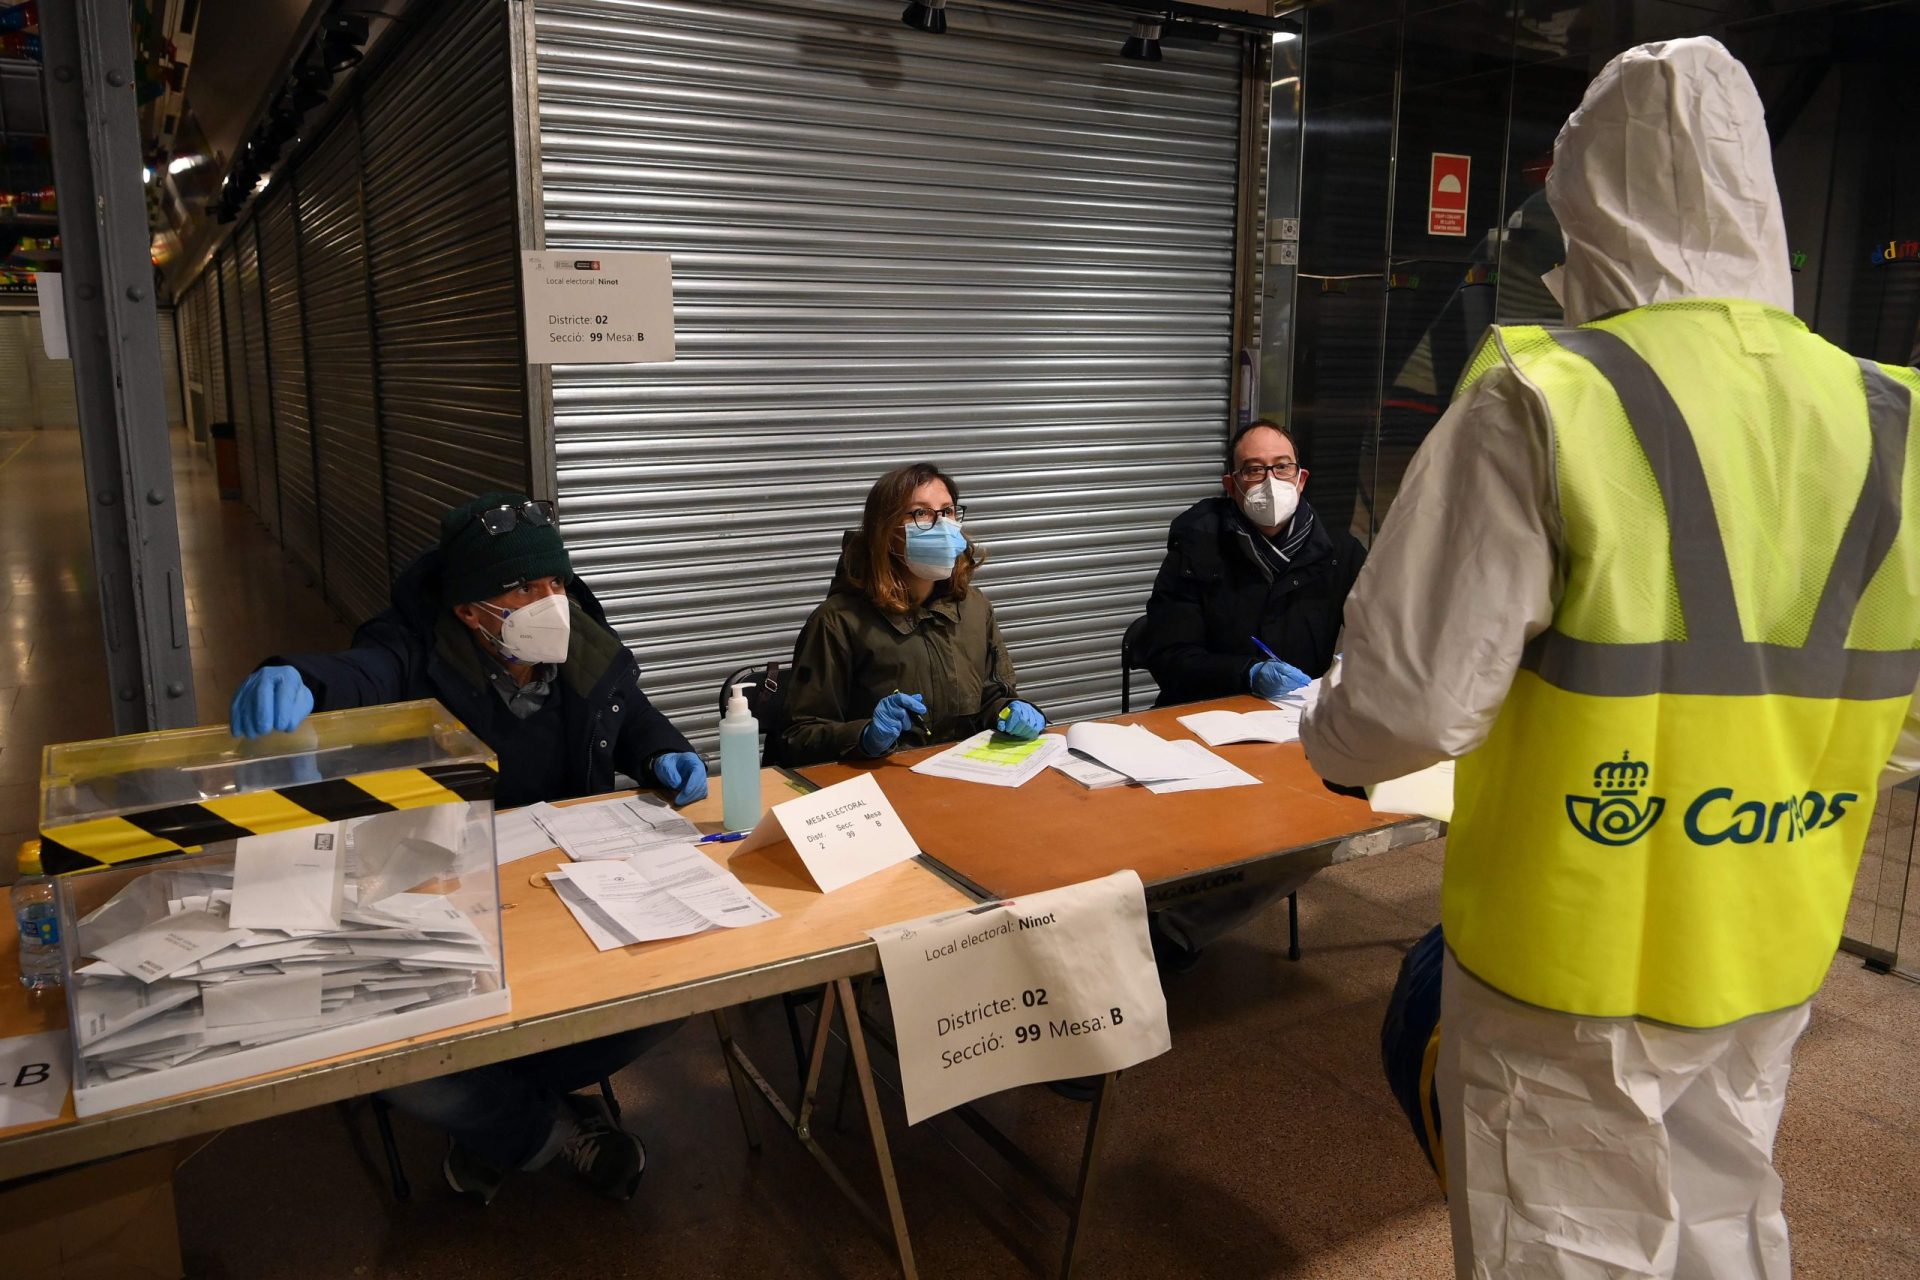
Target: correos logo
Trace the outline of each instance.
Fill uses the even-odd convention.
[[[1716,787],[1700,793],[1687,808],[1682,824],[1689,841],[1701,845],[1789,842],[1839,823],[1860,796],[1856,791],[1837,791],[1830,794],[1812,790],[1771,801],[1740,798],[1732,788]],[[1566,795],[1565,802],[1569,823],[1587,839],[1606,846],[1623,847],[1639,841],[1655,826],[1665,810],[1663,797],[1642,794],[1651,784],[1651,768],[1645,761],[1634,761],[1626,751],[1619,761],[1604,761],[1594,770],[1595,795]]]
[[[1745,844],[1760,842],[1792,841],[1841,821],[1848,806],[1860,798],[1855,792],[1835,792],[1830,796],[1814,791],[1772,802],[1756,800],[1740,801],[1732,789],[1721,787],[1703,792],[1688,809],[1683,823],[1687,835],[1695,844],[1710,845],[1726,842]]]

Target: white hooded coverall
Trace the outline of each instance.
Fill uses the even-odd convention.
[[[1459,1277],[1788,1277],[1790,1268],[1780,1184],[1770,1161],[1794,1044],[1809,1020],[1808,1004],[1701,1032],[1634,1019],[1584,1018],[1524,1005],[1468,976],[1450,958],[1444,979],[1438,1088]],[[1367,786],[1464,755],[1483,743],[1512,683],[1526,643],[1549,626],[1559,603],[1565,542],[1558,510],[1548,401],[1512,368],[1494,367],[1452,405],[1419,451],[1346,608],[1344,658],[1335,681],[1303,723],[1302,740],[1315,769],[1334,783]],[[1572,325],[1653,303],[1695,298],[1746,298],[1792,311],[1789,254],[1761,104],[1744,69],[1716,41],[1700,38],[1640,46],[1601,71],[1559,138],[1547,194],[1567,241],[1566,267],[1550,281]],[[1896,782],[1920,769],[1920,690],[1883,782]]]

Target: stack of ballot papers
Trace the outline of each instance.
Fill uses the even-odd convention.
[[[710,859],[698,844],[684,842],[641,851],[624,860],[577,861],[551,871],[547,878],[596,948],[603,951],[637,943],[690,935],[716,928],[737,928],[772,920],[779,916],[726,869]]]
[[[80,920],[72,995],[82,1082],[123,1080],[502,987],[502,971],[492,915],[495,890],[490,867],[484,894],[460,892],[456,852],[430,836],[460,841],[458,814],[449,828],[424,809],[240,839],[232,853],[154,869],[126,883],[113,897]],[[470,909],[488,924],[484,933]]]
[[[963,740],[947,750],[912,766],[912,772],[1008,787],[1018,787],[1035,777],[1051,762],[1068,750],[1065,739],[1057,735],[1042,734],[1032,739],[1021,739],[987,730]]]
[[[1133,781],[1127,775],[1106,767],[1090,757],[1070,749],[1058,754],[1049,762],[1049,766],[1091,790],[1127,785]]]
[[[548,838],[542,848],[561,847],[573,861],[623,860],[646,850],[682,846],[701,837],[699,829],[660,799],[650,796],[636,796],[564,805],[539,803],[523,810]]]
[[[1071,750],[1137,782],[1148,784],[1192,779],[1214,771],[1213,762],[1225,764],[1197,744],[1168,741],[1141,726],[1093,722],[1083,722],[1071,726],[1066,735],[1066,743]],[[1187,747],[1196,748],[1206,760],[1200,760]]]

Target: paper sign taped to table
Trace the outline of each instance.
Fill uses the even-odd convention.
[[[671,362],[675,353],[671,259],[666,253],[550,248],[522,252],[522,279],[527,360],[535,364]]]
[[[1378,784],[1369,789],[1370,806],[1375,812],[1416,814],[1447,822],[1452,821],[1455,773],[1455,761],[1447,760],[1413,774]]]
[[[791,842],[806,869],[822,892],[830,892],[918,855],[919,849],[872,774],[862,775],[772,807],[730,857],[736,857],[786,840]]]
[[[55,1030],[0,1040],[0,1130],[26,1123],[56,1119],[61,1115],[69,1092],[71,1076],[69,1038],[65,1031]]]
[[[1130,870],[1080,884],[874,930],[892,1006],[908,1121],[914,1123],[987,1094],[1026,1084],[1123,1070],[1171,1048],[1166,1008],[1150,946],[1143,886],[1137,874]]]

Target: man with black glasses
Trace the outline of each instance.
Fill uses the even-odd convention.
[[[573,575],[551,503],[490,491],[443,516],[439,544],[404,570],[394,584],[389,608],[360,627],[347,651],[271,658],[252,674],[233,697],[229,727],[240,738],[293,730],[310,713],[425,698],[437,698],[498,755],[496,803],[504,808],[613,791],[617,772],[671,790],[678,805],[707,795],[707,773],[699,755],[642,693],[636,662],[612,630],[594,594]],[[646,1157],[639,1139],[618,1128],[600,1103],[573,1094],[623,1067],[678,1025],[669,1023],[390,1090],[384,1096],[397,1107],[448,1129],[453,1136],[444,1169],[450,1187],[485,1204],[511,1170],[538,1168],[559,1158],[605,1196],[625,1200],[636,1190]]]
[[[1172,521],[1168,550],[1149,600],[1141,658],[1159,686],[1162,706],[1250,693],[1267,699],[1299,689],[1330,669],[1338,646],[1345,600],[1365,560],[1365,549],[1352,535],[1328,529],[1301,497],[1307,477],[1290,433],[1273,421],[1259,420],[1239,430],[1229,443],[1221,493],[1201,500]],[[1189,965],[1203,946],[1298,886],[1280,884],[1153,914],[1154,943],[1165,969]]]

